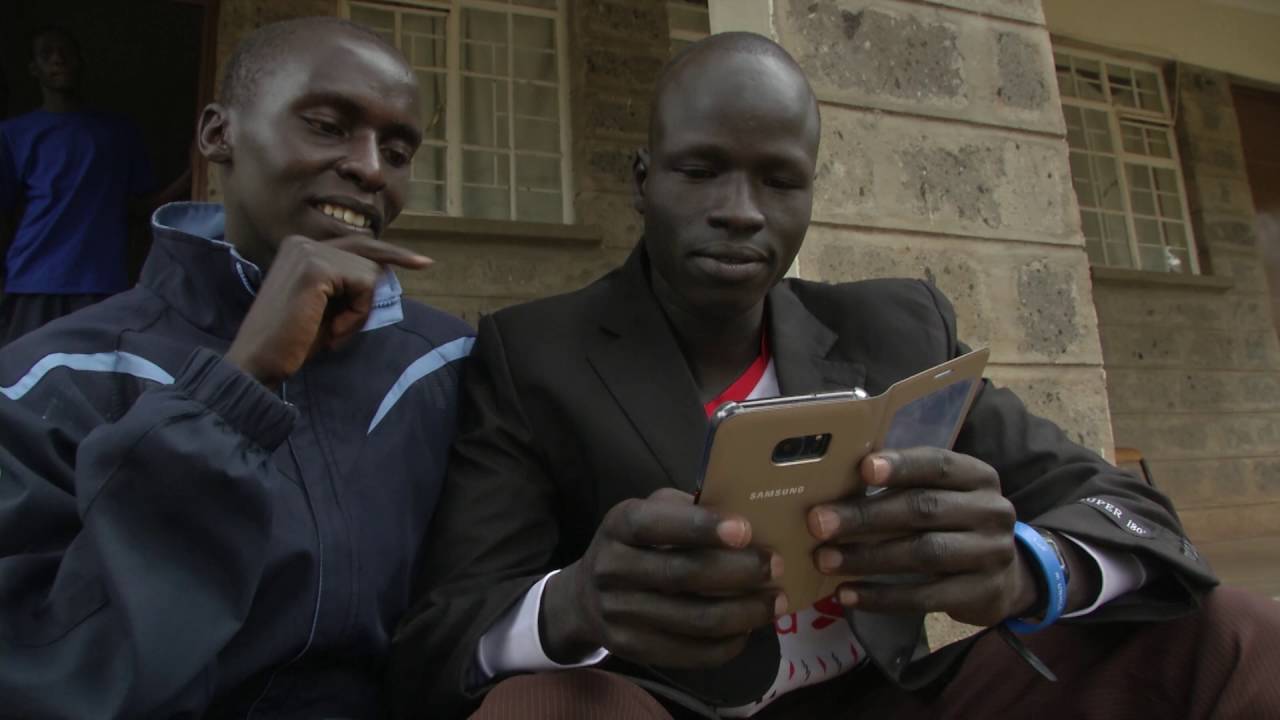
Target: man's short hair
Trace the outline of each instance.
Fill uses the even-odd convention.
[[[69,30],[62,26],[54,24],[47,24],[39,27],[29,35],[29,40],[28,47],[30,60],[36,60],[36,46],[40,38],[52,35],[59,35],[68,41],[75,50],[78,57],[82,57],[82,51],[78,39]]]
[[[369,29],[345,19],[332,16],[313,16],[274,23],[258,28],[243,39],[230,58],[224,71],[218,97],[219,102],[230,107],[242,106],[254,97],[263,78],[271,72],[275,63],[289,51],[289,44],[298,35],[307,31],[322,28],[341,28],[358,34],[399,56],[400,52],[381,36]]]

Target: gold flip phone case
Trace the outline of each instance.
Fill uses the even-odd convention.
[[[752,544],[779,552],[786,566],[779,587],[785,591],[793,609],[804,608],[831,594],[847,577],[822,576],[813,563],[813,553],[819,543],[808,531],[806,514],[811,507],[863,491],[857,466],[873,450],[922,446],[951,447],[978,389],[989,352],[983,348],[893,384],[884,394],[868,399],[861,390],[725,404],[712,416],[697,503],[743,515],[752,526]]]

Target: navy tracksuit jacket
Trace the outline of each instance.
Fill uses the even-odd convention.
[[[419,547],[437,500],[455,425],[460,362],[471,348],[472,332],[462,321],[401,298],[393,275],[384,275],[367,328],[339,351],[314,357],[275,394],[221,359],[253,299],[260,272],[221,240],[223,216],[217,205],[174,204],[155,214],[155,242],[138,287],[25,336],[0,351],[0,717],[46,718],[167,717],[370,717],[378,714],[383,665],[396,622],[409,604]]]

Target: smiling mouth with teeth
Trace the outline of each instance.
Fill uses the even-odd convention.
[[[317,207],[321,212],[331,217],[355,228],[360,229],[364,229],[369,228],[372,224],[372,219],[362,213],[350,209],[327,203],[321,203]]]

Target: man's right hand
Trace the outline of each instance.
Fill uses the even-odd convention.
[[[539,618],[540,634],[548,657],[565,665],[574,662],[602,647],[632,662],[675,668],[717,667],[743,652],[750,632],[787,612],[787,600],[780,590],[769,587],[782,573],[781,556],[749,547],[752,532],[745,518],[721,514],[694,504],[691,495],[666,488],[646,498],[621,502],[606,515],[584,557],[552,578],[546,586]]]
[[[420,270],[430,264],[430,259],[394,245],[360,235],[354,235],[319,243],[301,236],[290,236],[283,241],[255,299],[226,355],[226,359],[266,385],[273,388],[295,373],[313,353],[337,346],[360,329],[372,308],[374,289],[382,264]]]

